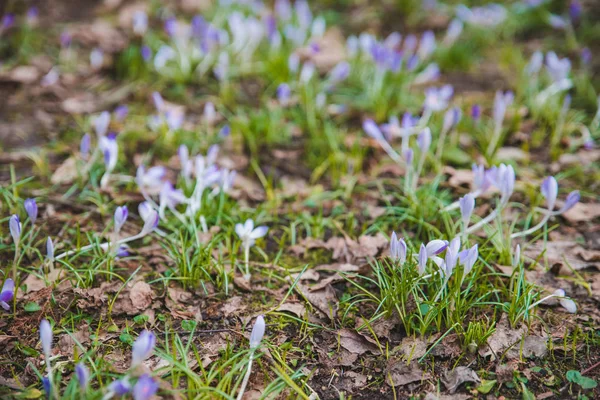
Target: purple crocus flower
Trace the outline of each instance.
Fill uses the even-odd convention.
[[[95,132],[99,138],[104,136],[107,134],[110,122],[111,116],[110,118],[110,113],[107,111],[105,111],[95,118],[94,123]]]
[[[580,195],[579,191],[575,190],[568,194],[564,204],[561,208],[559,212],[559,213],[563,213],[569,210],[575,206],[580,200]]]
[[[333,83],[335,83],[343,81],[349,76],[350,72],[350,64],[346,61],[341,61],[331,70],[329,76]]]
[[[425,90],[425,107],[432,111],[440,111],[445,109],[448,107],[448,103],[454,92],[452,85],[445,85],[439,88],[431,87]]]
[[[90,53],[90,65],[92,69],[97,70],[101,69],[104,63],[104,54],[101,48],[94,48]]]
[[[398,260],[402,266],[406,261],[407,247],[405,241],[402,239],[398,239],[396,234],[397,233],[393,232],[390,241],[390,257],[394,260]]]
[[[10,309],[9,301],[10,303],[13,299],[15,294],[15,285],[13,279],[9,278],[4,281],[2,289],[0,292],[0,306],[6,310]]]
[[[281,83],[277,88],[276,94],[278,99],[279,103],[285,106],[285,105],[289,104],[290,99],[291,95],[291,90],[289,85],[285,83]]]
[[[461,263],[464,267],[464,276],[466,276],[472,269],[478,257],[478,245],[476,244],[469,249],[464,250],[460,252],[458,256]]]
[[[126,376],[121,379],[113,381],[109,386],[108,388],[108,392],[118,396],[123,396],[131,392],[132,388],[127,376]]]
[[[132,25],[133,31],[137,36],[142,36],[146,33],[148,26],[148,16],[144,11],[138,10],[133,14],[132,19]]]
[[[471,107],[471,116],[474,121],[478,121],[480,119],[481,115],[481,109],[480,105],[476,104]]]
[[[427,260],[428,258],[426,246],[423,244],[421,244],[418,256],[418,270],[421,275],[425,273]]]
[[[1,29],[2,31],[10,29],[14,24],[15,18],[14,14],[10,13],[8,13],[3,16],[1,24]]]
[[[456,127],[462,116],[461,110],[457,107],[452,108],[447,110],[444,115],[442,132],[449,132]]]
[[[104,160],[107,172],[112,172],[116,165],[118,157],[118,147],[116,137],[112,135],[108,135],[100,138],[99,145],[101,149],[104,156]]]
[[[526,67],[526,72],[531,75],[533,74],[537,74],[540,70],[543,65],[544,57],[543,53],[540,51],[535,51],[532,55],[530,60]]]
[[[126,221],[128,216],[128,211],[127,206],[119,206],[121,207],[117,207],[114,216],[114,227],[115,233],[119,233],[122,227]]]
[[[419,149],[422,153],[424,153],[428,151],[432,141],[432,137],[430,128],[426,127],[423,131],[420,132],[417,138],[417,142]]]
[[[158,383],[148,374],[143,374],[133,388],[132,394],[134,400],[148,400],[154,396],[157,391],[159,387]]]
[[[587,66],[591,64],[592,60],[592,54],[591,50],[587,47],[585,47],[581,50],[580,57],[581,61],[583,65]]]
[[[470,220],[474,209],[475,203],[475,198],[470,192],[463,197],[459,199],[459,203],[461,214],[462,220],[465,227],[468,226]]]
[[[199,39],[203,38],[206,34],[208,27],[208,25],[204,18],[200,15],[196,15],[191,19],[191,24],[192,34],[194,38]]]
[[[139,211],[140,209],[140,215],[144,221],[144,225],[139,235],[142,236],[149,234],[158,226],[159,220],[159,215],[157,211],[153,209],[148,210],[148,206],[147,202],[141,203],[147,205],[143,207],[140,203]]]
[[[151,332],[147,330],[143,330],[140,334],[136,340],[133,345],[132,352],[132,368],[140,364],[149,357],[153,352],[156,341],[155,335]]]
[[[21,230],[22,226],[18,215],[15,214],[10,217],[9,222],[9,229],[14,243],[18,246],[21,236]]]
[[[411,148],[407,149],[403,152],[403,155],[407,165],[412,165],[414,158],[414,152]]]
[[[556,180],[553,176],[549,176],[545,178],[540,187],[542,195],[545,197],[547,204],[548,210],[551,212],[554,208],[558,193],[558,185]]]
[[[49,322],[45,319],[43,319],[40,324],[39,331],[40,335],[40,339],[42,346],[43,351],[47,364],[51,357],[51,349],[52,345],[53,337],[52,329]]]
[[[509,105],[511,105],[514,99],[514,94],[510,91],[503,92],[499,90],[496,92],[495,97],[493,108],[493,117],[495,125],[497,126],[501,125],[505,117],[506,111]]]
[[[230,135],[231,129],[229,125],[227,124],[226,124],[220,129],[219,133],[219,137],[224,138]]]
[[[38,207],[36,202],[34,198],[29,198],[24,201],[24,207],[27,214],[33,225],[36,222],[38,214]]]
[[[38,20],[39,12],[37,7],[33,6],[28,9],[26,16],[27,22],[27,23],[32,26],[37,24]]]
[[[263,315],[259,315],[256,320],[252,330],[249,342],[249,346],[252,351],[259,347],[261,341],[264,335],[266,326]]]
[[[362,126],[364,131],[372,138],[378,140],[385,140],[381,131],[377,124],[371,119],[367,119],[363,121],[363,125]]]
[[[299,24],[302,28],[307,29],[312,22],[313,16],[307,1],[305,0],[296,0],[294,5]]]
[[[83,362],[81,362],[76,365],[75,370],[75,371],[80,387],[81,390],[84,391],[86,390],[89,383],[90,375],[89,369],[87,368]]]
[[[569,73],[571,69],[571,61],[567,58],[559,58],[555,52],[551,51],[546,54],[546,68],[549,74],[554,82],[559,82],[563,80],[568,78]]]
[[[91,146],[91,137],[87,132],[82,138],[80,144],[80,155],[85,161],[88,157]]]
[[[72,41],[72,38],[70,34],[66,31],[65,31],[61,33],[60,37],[60,41],[61,47],[66,48],[70,46]]]
[[[172,17],[168,17],[164,22],[164,29],[167,34],[171,37],[174,37],[177,31],[177,22],[176,18]]]
[[[119,105],[119,106],[115,108],[114,112],[116,120],[121,122],[122,121],[127,117],[129,110],[127,105]]]
[[[582,7],[580,2],[577,0],[571,0],[571,1],[569,5],[569,16],[572,22],[575,23],[580,19],[582,11]]]
[[[421,60],[425,60],[430,57],[433,52],[435,51],[436,47],[436,42],[434,32],[430,30],[423,33],[418,49],[417,54]]]
[[[445,250],[448,246],[448,242],[444,240],[435,239],[429,242],[428,242],[426,246],[425,245],[426,253],[427,257],[429,258],[439,254]]]
[[[140,50],[140,55],[141,53],[142,58],[145,62],[149,62],[151,60],[152,56],[152,51],[150,47],[146,45],[143,45]]]

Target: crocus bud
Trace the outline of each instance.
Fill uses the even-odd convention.
[[[519,244],[517,244],[515,248],[515,249],[513,257],[513,264],[514,266],[518,266],[520,264],[521,254],[521,249]]]
[[[158,383],[148,374],[143,374],[133,388],[132,394],[134,400],[150,400],[154,395],[157,391],[159,387]]]
[[[21,224],[18,215],[15,214],[10,217],[9,224],[9,229],[14,242],[17,246],[19,244],[21,236]]]
[[[217,113],[214,104],[211,102],[207,102],[205,105],[203,115],[204,119],[207,124],[212,126],[216,121],[217,117]]]
[[[231,132],[231,128],[230,125],[226,124],[224,125],[223,125],[219,132],[219,137],[224,138],[229,136]]]
[[[425,245],[421,244],[418,256],[418,268],[419,272],[421,275],[425,273],[427,260],[428,258],[428,253]]]
[[[459,203],[463,225],[468,226],[470,220],[474,209],[475,204],[475,200],[474,196],[470,193],[459,199]]]
[[[47,376],[43,376],[45,377],[42,377],[42,385],[47,398],[50,399],[52,394],[52,388],[50,380]]]
[[[81,362],[76,365],[75,370],[76,374],[80,387],[81,390],[84,391],[86,390],[89,382],[90,377],[90,373],[88,368],[87,368],[83,362]]]
[[[153,210],[151,210],[146,216],[144,220],[144,225],[141,232],[140,231],[140,235],[146,235],[150,233],[158,226],[159,220],[159,215],[157,211]]]
[[[101,69],[104,63],[104,55],[103,51],[99,48],[94,48],[90,53],[90,65],[94,70],[98,70]]]
[[[145,34],[148,27],[148,15],[143,11],[139,10],[134,13],[132,18],[133,20],[133,31],[136,35],[141,36]]]
[[[349,76],[350,72],[350,64],[346,61],[341,61],[331,70],[330,75],[330,79],[334,82],[340,82],[344,80]]]
[[[91,137],[87,132],[82,138],[80,144],[80,152],[82,159],[87,160],[89,153],[91,145]]]
[[[120,206],[122,207],[117,207],[117,208],[114,215],[114,229],[116,233],[120,232],[120,231],[128,216],[128,211],[127,206]]]
[[[545,197],[547,204],[548,210],[552,211],[554,208],[558,193],[558,185],[556,180],[553,176],[549,176],[544,179],[541,185],[541,194]]]
[[[423,153],[427,152],[429,149],[432,141],[432,137],[430,128],[426,127],[423,131],[420,132],[417,138],[417,143],[420,150]]]
[[[151,332],[147,330],[143,330],[140,334],[136,340],[133,345],[132,352],[132,368],[138,365],[148,358],[153,352],[156,341],[155,335]]]
[[[265,332],[265,322],[263,316],[259,315],[256,320],[251,333],[249,345],[251,350],[255,350],[260,344]]]
[[[24,207],[33,225],[34,224],[35,224],[38,214],[38,207],[36,202],[35,199],[29,198],[24,201]]]
[[[557,289],[553,294],[554,297],[558,297],[560,303],[562,307],[563,307],[570,313],[576,313],[577,311],[577,307],[574,301],[571,299],[565,297],[566,295],[564,290],[562,289]]]
[[[40,324],[39,332],[40,334],[40,340],[42,345],[43,353],[48,363],[51,356],[51,351],[53,336],[52,329],[49,322],[45,319],[43,319]]]
[[[288,105],[290,100],[291,94],[291,90],[289,85],[285,83],[281,83],[278,87],[276,92],[277,98],[280,104],[284,106]]]
[[[109,136],[104,136],[100,138],[99,145],[103,153],[106,170],[108,172],[112,172],[116,166],[118,158],[118,145],[115,136]]]
[[[120,105],[116,107],[114,111],[115,117],[117,121],[122,121],[127,117],[129,110],[127,105]]]
[[[412,165],[414,158],[414,152],[411,148],[407,149],[403,152],[403,155],[407,165]]]
[[[560,209],[560,213],[564,213],[572,208],[578,203],[580,199],[580,195],[579,191],[575,190],[568,194],[564,204]]]
[[[480,105],[476,104],[471,107],[471,116],[474,121],[478,121],[480,119],[481,115],[481,109]]]
[[[310,82],[314,74],[316,69],[315,65],[311,62],[307,62],[305,63],[304,63],[301,70],[299,79],[299,83],[304,85]]]
[[[478,257],[478,245],[476,244],[469,249],[463,251],[459,253],[459,258],[461,263],[464,267],[464,276],[470,273]]]
[[[381,131],[375,122],[371,119],[366,119],[363,123],[363,129],[368,135],[374,139],[378,140],[382,140],[383,139],[383,135]]]
[[[6,310],[10,309],[9,301],[10,302],[13,300],[15,292],[15,285],[13,279],[8,278],[4,282],[2,289],[0,293],[0,306]]]
[[[110,113],[107,111],[105,111],[95,118],[94,123],[95,132],[99,138],[105,136],[108,131],[108,129],[110,122]]]
[[[461,118],[461,112],[458,107],[454,107],[447,110],[444,115],[443,125],[442,132],[449,132],[456,127]]]
[[[146,45],[143,45],[140,49],[140,54],[142,58],[145,62],[149,62],[151,60],[152,56],[152,51],[150,47]]]
[[[54,262],[54,246],[51,238],[49,237],[48,236],[46,244],[47,252],[47,259],[52,262],[53,260]]]

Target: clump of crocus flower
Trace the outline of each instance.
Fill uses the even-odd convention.
[[[238,236],[242,242],[242,245],[244,249],[245,267],[245,272],[244,279],[249,281],[251,277],[249,269],[249,253],[250,249],[254,244],[256,240],[266,235],[268,231],[268,226],[262,226],[254,227],[254,221],[251,219],[247,219],[244,224],[238,223],[235,227],[235,231]]]

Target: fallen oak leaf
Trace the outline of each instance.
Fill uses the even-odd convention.
[[[471,369],[467,367],[463,366],[458,366],[454,370],[446,372],[442,381],[450,393],[450,394],[454,394],[458,388],[462,383],[468,382],[479,383],[480,380],[477,374]]]

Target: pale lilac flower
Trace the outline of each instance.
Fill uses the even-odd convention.
[[[159,49],[155,55],[153,64],[156,69],[159,70],[163,69],[169,61],[174,60],[177,56],[177,52],[173,48],[169,46],[163,45]]]
[[[91,145],[91,137],[87,132],[82,138],[80,144],[80,154],[82,158],[82,159],[87,160],[90,151]]]
[[[229,75],[230,65],[230,58],[228,52],[221,52],[219,55],[218,60],[214,68],[213,67],[213,72],[218,80],[222,82],[227,80]]]
[[[184,203],[188,200],[183,193],[183,191],[179,189],[175,189],[172,183],[166,180],[163,184],[159,194],[159,215],[164,219],[164,212],[167,207],[172,210],[180,204]]]
[[[454,107],[447,110],[444,115],[443,123],[442,132],[449,132],[456,127],[461,118],[462,114],[458,107]]]
[[[396,49],[401,43],[402,39],[402,35],[398,32],[391,32],[383,42],[384,46],[390,49]]]
[[[559,82],[568,78],[569,73],[571,69],[571,63],[569,59],[565,57],[561,59],[557,56],[555,52],[551,51],[546,54],[546,69],[554,82]]]
[[[173,37],[176,35],[178,27],[178,23],[175,17],[170,17],[166,19],[165,19],[163,27],[168,36]]]
[[[439,254],[445,250],[446,250],[448,246],[448,242],[444,240],[435,239],[429,242],[428,242],[426,246],[425,247],[427,257],[430,258]]]
[[[47,253],[47,259],[51,262],[55,261],[54,260],[54,245],[52,240],[49,236],[47,239],[46,245]]]
[[[457,17],[470,24],[485,27],[494,27],[504,22],[508,15],[506,8],[498,4],[491,3],[480,7],[474,7],[470,9],[464,5],[459,5],[456,9]]]
[[[57,67],[52,67],[47,74],[43,77],[41,81],[41,85],[44,87],[52,86],[58,82],[60,77],[59,74]]]
[[[307,0],[297,0],[294,5],[295,10],[297,18],[299,23],[302,28],[307,29],[311,24],[313,18],[312,13],[308,4]]]
[[[114,112],[116,120],[121,122],[122,121],[127,117],[129,110],[127,105],[120,105],[115,108]]]
[[[126,376],[121,379],[113,381],[108,388],[108,392],[113,395],[123,396],[131,392],[132,388],[127,376]]]
[[[582,11],[582,7],[581,3],[577,0],[571,0],[570,4],[569,5],[569,16],[572,22],[575,23],[580,19]]]
[[[121,207],[117,207],[114,216],[114,227],[115,233],[119,233],[122,227],[126,221],[128,216],[128,211],[127,206],[119,206]]]
[[[33,225],[36,222],[38,214],[38,207],[36,202],[35,199],[29,198],[24,201],[24,207],[27,214]]]
[[[61,47],[66,48],[70,46],[72,41],[72,37],[67,31],[63,31],[60,36],[60,41]]]
[[[316,69],[315,65],[311,62],[308,62],[304,63],[301,70],[299,79],[299,83],[305,85],[309,83],[312,78],[314,74]]]
[[[143,45],[140,49],[140,54],[142,58],[145,62],[149,62],[151,60],[152,56],[152,51],[150,47],[146,45]]]
[[[420,249],[418,255],[418,270],[421,275],[425,273],[427,260],[428,258],[426,246],[423,244],[421,244]]]
[[[14,24],[15,18],[14,14],[10,13],[3,15],[0,27],[0,32],[10,29]]]
[[[420,60],[425,60],[432,55],[436,48],[436,44],[434,32],[430,30],[425,32],[424,32],[421,38],[417,54]]]
[[[581,61],[584,66],[588,66],[591,64],[592,60],[592,54],[591,50],[587,47],[585,47],[581,50],[580,57]]]
[[[159,216],[158,212],[153,209],[148,210],[147,206],[142,207],[140,204],[140,215],[144,221],[144,225],[141,232],[138,236],[144,236],[150,233],[158,226],[159,220]],[[148,204],[145,202],[141,204]]]
[[[559,211],[561,214],[569,210],[575,206],[579,201],[580,199],[580,195],[579,191],[575,190],[568,194],[564,204]]]
[[[288,61],[288,68],[290,72],[295,73],[299,70],[300,62],[300,57],[295,53],[293,53],[289,56]]]
[[[45,358],[47,364],[51,357],[51,349],[52,345],[53,337],[52,329],[49,322],[45,319],[43,319],[40,324],[39,331],[40,335],[40,339],[42,346],[43,351]]]
[[[34,6],[33,6],[28,9],[26,16],[27,23],[31,26],[37,25],[38,21],[39,13],[38,8]]]
[[[417,138],[417,142],[419,149],[422,153],[426,153],[429,149],[431,145],[432,139],[431,131],[430,128],[426,127],[423,131],[420,132]]]
[[[41,378],[42,384],[42,385],[47,398],[50,399],[52,394],[51,391],[52,391],[52,387],[50,379],[46,376],[45,376]]]
[[[548,22],[550,26],[556,29],[562,29],[560,30],[567,28],[569,24],[567,20],[564,18],[560,16],[554,14],[550,14],[548,18]]]
[[[449,279],[452,274],[458,260],[460,247],[460,238],[456,236],[450,243],[446,249],[445,259],[440,268],[446,279]]]
[[[92,69],[97,70],[101,69],[104,63],[104,54],[101,48],[94,48],[90,53],[90,65]]]
[[[94,125],[95,131],[98,137],[99,138],[103,137],[107,134],[109,125],[110,123],[110,113],[107,111],[103,111],[100,115],[96,117],[94,121]]]
[[[148,374],[143,374],[138,380],[133,388],[132,395],[134,400],[148,400],[152,398],[155,394],[159,388],[159,384]]]
[[[214,104],[211,102],[207,102],[204,107],[203,116],[205,122],[210,126],[214,125],[217,119],[217,113]]]
[[[0,292],[0,306],[6,310],[10,309],[9,301],[10,303],[13,299],[15,294],[15,285],[13,279],[7,278],[4,282],[2,289]]]
[[[178,109],[176,110],[168,110],[165,114],[165,118],[167,126],[170,131],[175,131],[180,129],[183,123],[185,117],[183,111]]]
[[[536,74],[539,72],[543,64],[544,58],[544,57],[543,53],[539,51],[535,51],[532,55],[530,60],[526,67],[526,71],[528,75]]]
[[[502,125],[502,123],[505,117],[506,111],[509,105],[511,105],[514,99],[514,94],[510,91],[502,92],[500,90],[496,92],[495,97],[493,109],[493,117],[495,125],[498,126]]]
[[[459,259],[461,263],[464,267],[464,276],[470,273],[474,265],[478,258],[478,245],[476,244],[469,249],[462,250],[459,254]]]
[[[90,378],[90,374],[89,370],[85,365],[83,362],[79,362],[75,367],[75,371],[80,387],[81,391],[86,391],[89,383]]]
[[[277,16],[283,21],[287,21],[291,19],[292,15],[292,9],[289,0],[276,0],[275,3],[274,9]]]
[[[397,233],[393,232],[390,241],[390,257],[394,260],[398,260],[401,265],[405,263],[406,259],[407,251],[407,245],[403,239],[398,239],[396,234]]]
[[[406,149],[403,153],[404,158],[407,165],[411,166],[413,162],[414,158],[414,152],[413,150],[409,148],[410,149]]]
[[[134,343],[132,349],[132,368],[133,368],[140,364],[152,355],[156,343],[156,339],[155,335],[151,332],[147,330],[143,330],[138,337]]]
[[[473,120],[477,121],[480,119],[481,115],[481,109],[480,105],[476,104],[471,107],[471,116]]]
[[[276,93],[279,102],[282,106],[286,106],[289,104],[291,96],[291,90],[289,85],[285,83],[283,83],[278,86]]]
[[[463,22],[459,19],[454,19],[449,23],[443,42],[444,46],[449,47],[453,45],[460,36],[463,30]]]
[[[223,125],[219,132],[219,137],[224,138],[230,135],[231,131],[230,125],[226,124],[224,125]]]
[[[102,151],[107,172],[109,173],[113,171],[116,165],[118,157],[118,147],[116,137],[111,135],[100,137],[99,144],[100,148]]]
[[[235,231],[238,236],[242,241],[245,246],[249,247],[253,246],[256,240],[266,235],[269,228],[266,226],[262,226],[254,227],[254,221],[251,219],[247,219],[244,224],[239,223],[235,225]]]
[[[151,194],[155,194],[159,192],[162,186],[164,177],[166,172],[165,168],[162,166],[157,166],[149,168],[147,171],[143,165],[140,165],[137,170],[135,180],[139,187],[142,192],[147,192]]]
[[[382,133],[380,129],[375,122],[371,119],[367,119],[363,121],[363,125],[362,126],[364,131],[371,137],[377,140],[385,140]]]
[[[251,350],[255,350],[260,344],[264,335],[266,326],[265,325],[264,317],[261,315],[259,315],[256,320],[252,330],[249,342],[249,346]]]
[[[135,34],[139,36],[143,36],[146,32],[148,28],[148,15],[143,11],[139,10],[133,13],[132,20],[132,27]]]
[[[558,193],[558,185],[556,180],[553,176],[549,176],[544,179],[541,185],[541,193],[545,198],[547,203],[547,207],[549,211],[553,210],[555,205]]]
[[[18,246],[21,236],[21,230],[22,226],[19,217],[15,214],[10,217],[9,222],[9,229],[14,243]]]
[[[403,47],[402,49],[404,53],[408,55],[412,55],[417,47],[418,43],[418,39],[417,38],[414,34],[409,34],[411,35],[407,35],[404,41]]]
[[[439,88],[431,87],[425,90],[425,102],[424,107],[432,111],[440,111],[445,109],[448,107],[448,103],[453,94],[453,87],[450,85],[445,85]]]
[[[160,93],[156,91],[152,93],[152,100],[155,107],[158,113],[163,113],[165,109],[165,103]]]
[[[343,81],[349,76],[350,72],[350,64],[346,61],[341,61],[330,71],[329,75],[330,79],[333,83],[337,83]]]
[[[140,203],[138,207],[138,212],[143,221],[144,221],[148,220],[151,216],[153,214],[151,214],[154,210],[153,206],[147,201]]]
[[[470,221],[474,209],[475,203],[475,198],[470,192],[463,197],[459,199],[459,204],[463,223],[466,229]]]

